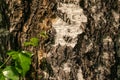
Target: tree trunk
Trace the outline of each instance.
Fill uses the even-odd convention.
[[[0,51],[1,49],[0,58],[0,62],[4,62],[6,56],[5,55],[6,51],[11,49],[16,50],[27,50],[33,52],[34,54],[30,71],[27,73],[26,80],[53,80],[116,80],[120,79],[120,43],[119,10],[120,1],[116,0],[2,0],[3,4],[0,5],[2,17],[0,21]],[[28,41],[34,37],[39,38],[39,46],[35,47],[31,46],[27,47],[24,46],[24,42]],[[48,34],[48,38],[44,38],[39,35],[43,30]]]

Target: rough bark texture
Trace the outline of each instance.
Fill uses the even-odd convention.
[[[0,61],[4,62],[5,52],[8,50],[12,49],[17,50],[21,49],[24,50],[28,50],[34,53],[31,69],[28,73],[26,77],[26,79],[31,80],[118,80],[120,77],[120,29],[119,20],[120,22],[119,15],[119,9],[120,1],[116,0],[1,0],[5,3],[1,5],[0,6],[1,10],[0,12],[3,16],[2,17],[2,21],[0,20],[1,24],[0,25]],[[62,12],[63,8],[59,9],[58,4],[60,7],[60,3],[62,5],[66,5],[73,4],[82,10],[82,15],[86,15],[87,21],[80,20],[80,24],[73,24],[74,19],[70,18],[69,14],[71,14],[69,12]],[[75,29],[79,27],[77,26],[83,26],[79,28],[83,31],[79,33],[79,29],[77,35],[75,30],[75,37],[71,37],[71,36],[74,32],[73,33],[72,31],[70,35],[64,34],[66,35],[63,35],[62,32],[58,31],[55,24],[59,17],[64,22],[65,22],[68,27],[66,27],[64,24],[62,28],[63,28],[74,27],[69,29]],[[33,37],[35,37],[39,38],[39,46],[37,47],[24,47],[23,43]],[[38,35],[43,30],[47,31],[48,37],[49,38],[43,38]],[[63,39],[65,44],[62,44],[62,42],[56,42],[56,39],[58,39],[59,34],[61,34],[66,37],[63,37]],[[70,46],[75,42],[74,46]],[[70,32],[69,30],[68,28],[68,32]],[[72,13],[75,15],[77,14]],[[62,38],[61,36],[60,39]]]

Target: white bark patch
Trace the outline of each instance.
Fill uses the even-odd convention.
[[[71,3],[67,4],[63,3],[60,3],[59,7],[58,5],[58,11],[59,9],[62,13],[66,13],[67,14],[67,18],[69,18],[71,23],[72,24],[69,24],[62,20],[61,18],[57,17],[56,21],[57,20],[54,24],[53,22],[53,27],[54,27],[57,33],[56,36],[55,43],[54,47],[55,46],[59,44],[63,46],[65,45],[69,46],[74,47],[77,41],[77,35],[82,33],[83,31],[80,26],[82,25],[82,22],[87,22],[87,18],[83,13],[82,7],[81,9],[79,6],[80,5],[76,5]]]
[[[68,63],[65,63],[63,69],[66,73],[69,73],[71,69]]]
[[[80,67],[77,74],[78,80],[84,80],[81,68]]]

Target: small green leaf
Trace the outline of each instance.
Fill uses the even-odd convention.
[[[41,31],[39,35],[44,38],[48,38],[48,36],[46,32],[47,31]]]
[[[15,80],[19,80],[19,76],[17,71],[16,71],[15,67],[9,66],[8,66],[2,71],[4,76],[9,79]],[[3,78],[4,78],[4,77],[3,76]]]
[[[25,46],[38,46],[39,40],[38,38],[31,38],[29,42],[25,42],[24,45]]]
[[[33,44],[30,42],[26,42],[25,41],[24,46],[29,46]]]
[[[32,44],[32,46],[38,46],[39,40],[38,38],[31,38],[30,41]]]

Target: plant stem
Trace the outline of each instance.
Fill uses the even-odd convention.
[[[8,62],[11,57],[9,56],[5,61],[0,67],[1,68]]]

